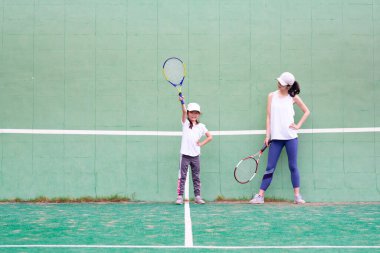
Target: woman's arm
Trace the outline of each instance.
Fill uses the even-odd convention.
[[[310,114],[310,111],[306,105],[298,95],[297,95],[293,98],[294,100],[294,101],[298,106],[304,113],[300,120],[297,124],[291,124],[290,128],[297,130],[300,129],[303,124],[306,120]]]
[[[273,94],[271,93],[269,93],[267,103],[267,108],[266,125],[266,136],[265,141],[264,141],[267,146],[269,145],[269,141],[271,137],[270,119],[271,111],[271,103]]]
[[[211,133],[210,132],[206,132],[205,134],[206,136],[205,141],[204,139],[201,143],[200,141],[197,142],[198,146],[202,147],[203,146],[212,140],[212,138],[213,138]]]

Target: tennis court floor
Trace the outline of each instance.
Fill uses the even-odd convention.
[[[255,206],[243,203],[209,203],[205,205],[189,205],[179,206],[169,203],[114,203],[36,204],[5,203],[0,205],[0,252],[141,252],[225,252],[229,251],[242,252],[380,252],[380,203],[356,203],[295,205],[281,202]],[[185,219],[186,210],[190,213],[191,220]]]

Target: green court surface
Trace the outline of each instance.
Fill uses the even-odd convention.
[[[272,203],[256,206],[243,203],[209,203],[205,205],[190,204],[191,222],[193,245],[185,248],[185,231],[184,207],[166,203],[127,203],[117,204],[106,203],[102,204],[0,204],[0,252],[146,252],[224,252],[228,251],[243,252],[380,252],[380,203],[320,204],[314,203],[301,206],[288,203]]]

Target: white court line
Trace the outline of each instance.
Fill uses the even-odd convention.
[[[188,170],[186,179],[185,188],[185,197],[184,208],[185,228],[185,247],[193,247],[193,240],[192,225],[190,209],[189,200],[189,170]]]
[[[202,249],[380,249],[380,245],[370,246],[365,246],[355,245],[349,246],[327,245],[314,245],[312,246],[193,246],[193,248]],[[166,249],[178,249],[187,248],[187,246],[175,245],[170,246],[170,245],[166,246],[160,245],[155,246],[153,245],[149,246],[139,245],[49,245],[37,244],[35,245],[0,245],[0,249],[3,248],[138,248],[145,249],[149,248]]]
[[[103,130],[65,130],[39,129],[0,129],[0,134],[30,134],[73,135],[99,135],[122,136],[181,136],[183,132],[169,131],[125,131]],[[365,133],[380,132],[380,127],[367,127],[363,128],[332,128],[310,129],[301,129],[297,132],[308,134],[331,133]],[[235,131],[210,131],[213,135],[218,136],[224,136],[247,135],[261,135],[265,134],[266,130],[237,130]]]

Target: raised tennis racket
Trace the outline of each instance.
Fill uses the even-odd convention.
[[[270,141],[269,140],[269,144],[267,147],[265,143],[260,150],[256,153],[253,155],[246,157],[239,161],[235,167],[234,172],[234,176],[237,182],[241,184],[245,184],[249,182],[254,178],[257,173],[259,165],[260,158],[263,153],[270,144],[272,142]]]
[[[182,97],[182,95],[181,88],[186,75],[186,68],[184,63],[180,59],[175,57],[171,57],[171,58],[166,59],[163,65],[163,74],[166,80],[172,85],[177,88],[180,97]],[[184,100],[181,100],[181,103],[184,104]]]

